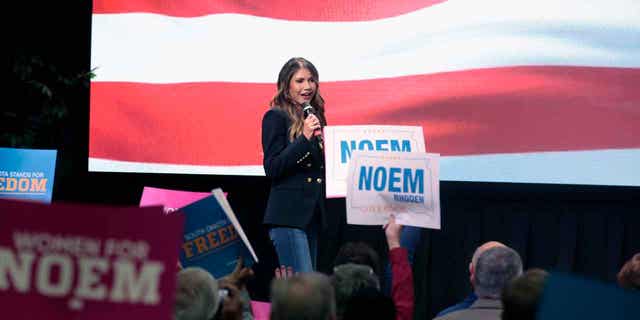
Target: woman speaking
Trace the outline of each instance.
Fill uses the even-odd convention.
[[[267,176],[271,179],[271,187],[263,223],[269,227],[269,234],[281,265],[290,266],[297,272],[309,272],[316,269],[317,247],[318,232],[326,226],[324,166],[324,158],[322,150],[322,128],[326,123],[324,112],[324,101],[319,91],[318,72],[314,65],[305,59],[297,57],[289,59],[279,72],[277,84],[277,91],[270,103],[270,108],[263,117],[262,128],[263,165]]]

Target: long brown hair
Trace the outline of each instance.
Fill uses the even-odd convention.
[[[285,112],[288,116],[291,122],[289,130],[289,139],[292,141],[302,134],[304,119],[301,108],[294,103],[289,96],[289,87],[291,79],[298,70],[303,69],[309,70],[316,82],[316,89],[310,104],[315,108],[315,114],[318,118],[322,126],[326,126],[326,119],[324,113],[324,100],[320,93],[319,77],[318,72],[314,65],[306,59],[299,57],[295,57],[288,60],[279,72],[277,83],[277,92],[270,102],[270,106],[275,109],[279,109]]]

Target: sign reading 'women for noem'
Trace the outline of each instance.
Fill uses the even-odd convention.
[[[4,319],[103,319],[107,320],[172,319],[172,310],[174,303],[179,241],[184,221],[181,215],[163,215],[161,207],[134,208],[104,207],[81,205],[48,205],[4,200],[0,200],[0,283],[0,302]]]

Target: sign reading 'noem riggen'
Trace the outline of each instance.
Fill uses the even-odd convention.
[[[439,178],[439,158],[438,154],[355,151],[352,155],[349,169],[347,189],[347,222],[351,224],[363,224],[368,225],[385,224],[392,213],[399,224],[440,229]]]

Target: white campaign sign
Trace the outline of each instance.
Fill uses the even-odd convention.
[[[395,215],[398,224],[427,228],[440,229],[439,165],[439,155],[426,153],[353,151],[348,173],[348,178],[346,202],[347,206],[347,224],[378,225],[384,225],[391,214]]]
[[[347,176],[350,160],[354,150],[392,152],[425,152],[425,145],[422,127],[418,126],[361,125],[354,126],[328,126],[324,128],[326,171],[326,188],[327,198],[345,197],[347,190]]]

